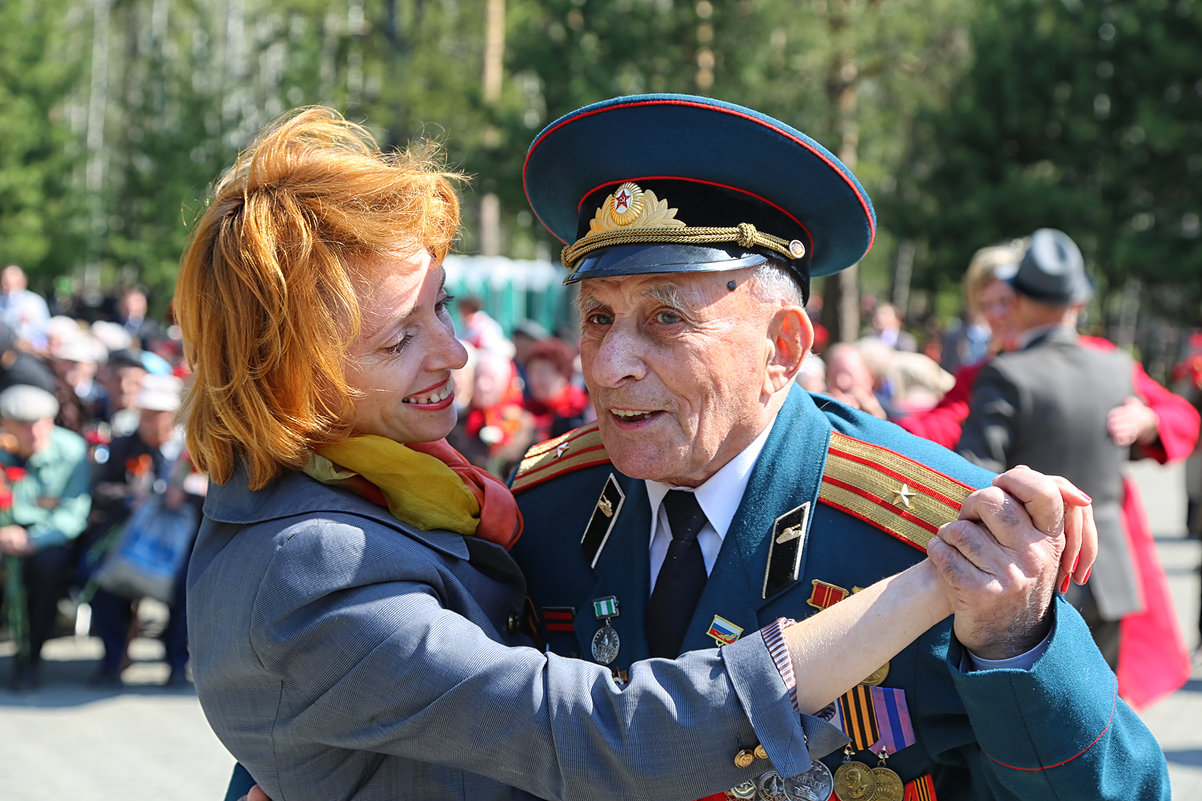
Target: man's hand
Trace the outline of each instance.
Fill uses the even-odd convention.
[[[974,654],[985,659],[1003,659],[1019,655],[1038,645],[1050,628],[1049,610],[1056,589],[1066,590],[1070,579],[1085,583],[1097,554],[1097,536],[1089,497],[1061,477],[1049,477],[1025,467],[1016,467],[997,477],[991,487],[975,491],[965,500],[958,520],[944,525],[928,546],[928,553],[947,585],[955,615],[954,630],[958,640]]]

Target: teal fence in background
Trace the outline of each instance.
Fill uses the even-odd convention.
[[[482,300],[485,311],[500,323],[507,336],[511,335],[515,326],[524,320],[531,319],[572,342],[578,338],[575,288],[561,285],[567,273],[560,263],[516,260],[498,257],[465,256],[451,255],[445,261],[448,293],[459,298],[474,294]],[[460,318],[456,310],[453,316],[458,324]]]

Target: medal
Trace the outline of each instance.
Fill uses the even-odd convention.
[[[891,769],[882,766],[871,769],[875,780],[875,793],[872,801],[903,801],[904,795],[904,786],[898,774]]]
[[[746,800],[755,798],[758,793],[756,783],[752,780],[748,780],[727,791],[727,797],[737,799]]]
[[[882,747],[879,755],[880,759],[880,764],[872,770],[876,783],[876,788],[873,801],[904,801],[904,784],[898,774],[886,766],[888,752],[887,748]]]
[[[758,777],[755,782],[757,788],[759,801],[789,801],[784,789],[784,782],[777,771],[771,770]]]
[[[783,779],[783,789],[788,801],[828,801],[834,788],[834,779],[829,769],[822,762],[814,761],[810,769],[800,774]]]
[[[866,685],[875,686],[880,685],[885,679],[889,672],[890,662],[886,663],[860,682]]]
[[[592,657],[600,664],[609,665],[616,659],[620,649],[620,640],[617,630],[612,627],[610,619],[619,615],[618,604],[615,595],[592,600],[596,619],[604,621],[604,625],[593,635],[591,646]]]
[[[852,753],[851,747],[847,746],[844,751],[845,761],[835,772],[833,777],[834,789],[837,798],[841,801],[873,801],[876,787],[876,780],[871,768],[862,762],[850,759]]]

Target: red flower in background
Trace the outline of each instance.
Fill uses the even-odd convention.
[[[136,457],[132,457],[126,461],[125,467],[126,471],[131,477],[138,478],[144,478],[149,475],[153,469],[153,457],[148,454],[143,454]]]
[[[26,477],[27,472],[24,468],[17,466],[3,467],[2,474],[2,479],[0,479],[0,511],[6,512],[12,508],[14,502],[14,498],[12,490],[12,485]]]

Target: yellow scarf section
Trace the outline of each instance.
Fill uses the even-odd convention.
[[[320,453],[313,453],[303,472],[322,483],[333,484],[351,482],[359,475],[381,492],[391,514],[398,519],[426,530],[447,530],[466,535],[475,535],[480,519],[480,503],[458,474],[445,462],[434,456],[419,452],[393,440],[375,435],[364,435],[321,448]]]

